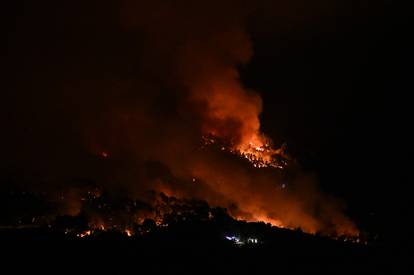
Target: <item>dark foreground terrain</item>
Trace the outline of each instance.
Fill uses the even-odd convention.
[[[224,228],[213,222],[193,222],[177,224],[155,230],[145,235],[129,237],[116,231],[97,232],[83,238],[49,229],[2,229],[0,235],[2,254],[1,259],[3,267],[10,265],[12,275],[23,271],[59,274],[65,272],[78,273],[145,274],[155,273],[174,274],[198,274],[202,273],[217,274],[405,274],[404,253],[397,247],[387,246],[383,243],[361,244],[312,236],[300,232],[277,229],[262,224],[250,226],[246,223],[234,234],[241,237],[239,245],[233,240],[228,240],[230,228]],[[255,235],[256,240],[247,240],[248,234]]]

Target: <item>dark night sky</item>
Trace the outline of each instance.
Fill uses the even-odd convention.
[[[378,1],[364,9],[348,10],[346,15],[336,17],[329,29],[319,27],[306,29],[280,36],[258,37],[255,44],[256,56],[251,64],[245,70],[244,75],[250,86],[262,91],[265,104],[263,116],[264,130],[279,137],[281,132],[295,152],[300,155],[301,162],[308,170],[316,172],[324,188],[350,202],[352,211],[373,222],[374,226],[397,232],[396,223],[404,224],[408,217],[410,171],[409,164],[411,112],[409,94],[413,89],[411,64],[413,59],[408,27],[408,17],[394,4]]]
[[[373,226],[386,227],[391,223],[404,222],[409,195],[406,191],[410,183],[408,159],[409,143],[408,133],[411,127],[409,94],[412,90],[412,48],[409,42],[408,16],[404,15],[403,9],[390,1],[316,1],[322,6],[327,2],[335,3],[334,11],[325,11],[329,16],[319,14],[320,8],[305,10],[294,8],[303,4],[300,0],[286,8],[285,20],[277,13],[271,17],[260,9],[248,26],[254,49],[254,56],[249,64],[240,67],[243,84],[260,92],[264,100],[264,110],[261,117],[263,130],[278,142],[287,141],[291,151],[296,155],[306,170],[316,174],[324,190],[337,195],[347,201],[352,213],[366,220],[372,218]],[[62,32],[48,20],[60,22],[53,14],[60,6],[46,5],[39,7],[29,1],[12,1],[14,6],[1,10],[7,31],[7,46],[2,67],[4,80],[2,88],[6,93],[3,109],[8,112],[1,116],[9,122],[19,115],[9,113],[16,106],[29,104],[25,102],[10,100],[14,92],[25,93],[14,86],[13,81],[21,74],[33,81],[32,77],[50,71],[49,64],[70,64],[71,57],[64,56],[69,47],[75,49],[69,53],[83,52],[82,45],[66,36],[75,34]],[[74,8],[81,23],[88,22],[87,12],[83,14]],[[23,68],[18,65],[23,59],[16,52],[31,56]],[[16,32],[16,22],[25,26],[25,33]],[[100,60],[88,59],[96,64],[86,66],[107,66]],[[107,61],[112,64],[123,63],[122,58]],[[126,67],[124,73],[129,73],[135,69]],[[132,49],[122,48],[127,56]],[[47,26],[50,30],[35,32]],[[105,51],[111,46],[106,46],[99,50]],[[4,147],[16,146],[2,143]],[[102,33],[94,34],[101,39]],[[31,94],[25,98],[30,102]],[[81,36],[89,35],[86,30]],[[109,10],[103,10],[102,17]],[[53,105],[53,97],[48,98]],[[133,46],[140,42],[132,41]],[[287,23],[281,28],[280,23]],[[4,129],[3,134],[10,130]]]

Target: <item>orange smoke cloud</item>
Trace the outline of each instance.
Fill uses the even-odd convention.
[[[219,139],[230,147],[229,151],[264,159],[264,163],[272,163],[272,155],[282,153],[272,148],[270,139],[261,133],[259,116],[262,111],[262,99],[256,92],[243,88],[236,67],[247,63],[252,55],[252,46],[243,24],[247,14],[245,7],[238,5],[232,6],[233,2],[211,1],[195,5],[185,0],[179,7],[156,3],[148,4],[151,11],[158,10],[148,16],[145,9],[140,12],[138,20],[133,19],[135,26],[147,32],[152,39],[151,47],[157,49],[162,55],[167,53],[174,85],[184,90],[178,94],[184,94],[184,107],[181,114],[185,117],[192,116],[198,117],[195,126],[197,136],[190,139],[200,139],[204,135]],[[234,204],[238,209],[232,214],[250,220],[262,220],[269,221],[276,225],[293,228],[300,227],[307,232],[326,231],[355,233],[356,229],[333,203],[326,200],[322,194],[314,189],[306,195],[300,190],[300,173],[295,180],[296,190],[281,190],[282,174],[266,171],[260,172],[231,157],[224,157],[222,152],[198,151],[190,148],[195,144],[188,141],[185,134],[173,130],[168,132],[168,142],[161,142],[163,148],[156,158],[166,165],[173,177],[191,183],[181,186],[171,185],[171,178],[158,181],[162,189],[179,196],[191,196],[203,199],[214,205],[228,206]],[[163,21],[153,25],[155,14],[163,15]]]
[[[53,69],[47,74],[30,75],[30,89],[38,88],[38,92],[26,110],[36,110],[36,116],[27,115],[19,119],[20,124],[31,125],[31,141],[20,142],[29,150],[21,150],[23,156],[17,156],[12,150],[6,152],[5,158],[24,160],[23,167],[46,184],[60,182],[73,177],[92,179],[111,192],[144,197],[148,190],[163,191],[179,197],[192,197],[208,201],[211,205],[227,207],[233,216],[255,221],[259,220],[268,221],[276,225],[292,228],[300,227],[307,232],[317,232],[355,234],[356,229],[342,213],[341,206],[318,191],[296,166],[289,170],[257,169],[239,156],[244,156],[250,160],[259,158],[260,166],[272,166],[274,156],[283,153],[273,148],[270,138],[261,132],[259,115],[262,111],[262,99],[258,93],[244,88],[239,78],[238,67],[247,64],[253,55],[252,44],[245,26],[252,7],[237,1],[144,1],[125,0],[102,2],[101,13],[85,15],[78,20],[92,20],[93,24],[73,22],[78,9],[62,14],[59,19],[69,31],[63,34],[61,43],[44,43],[64,48],[50,51],[51,55],[62,52],[71,57],[60,67],[53,62],[59,58],[41,59]],[[202,147],[202,136],[212,136],[230,148],[223,151],[212,146]],[[287,179],[289,183],[285,189],[281,187]],[[24,127],[14,130],[19,135]]]

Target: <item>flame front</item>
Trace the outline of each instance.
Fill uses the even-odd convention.
[[[270,139],[263,135],[256,135],[253,139],[245,144],[229,145],[220,144],[221,150],[225,150],[242,157],[249,161],[254,167],[259,168],[270,167],[275,168],[282,169],[286,167],[291,157],[287,154],[287,147],[284,143],[280,148],[276,149],[272,148],[272,143]],[[208,137],[203,137],[204,144],[209,145],[219,143],[216,138],[211,133]]]
[[[251,141],[247,144],[243,144],[239,145],[236,149],[233,149],[233,153],[234,152],[245,158],[252,163],[254,167],[262,168],[263,167],[270,167],[282,169],[286,166],[289,158],[286,152],[286,147],[284,144],[281,148],[277,149],[272,148],[267,138],[258,138],[253,141]]]
[[[31,139],[9,142],[15,146],[7,146],[3,159],[11,162],[4,167],[21,167],[30,179],[26,180],[54,190],[59,182],[76,190],[84,184],[72,184],[72,179],[85,179],[106,187],[109,191],[146,199],[148,191],[163,192],[171,196],[202,199],[214,206],[232,207],[232,216],[237,217],[241,212],[244,219],[268,221],[277,226],[301,227],[307,231],[345,224],[341,207],[336,206],[319,191],[308,187],[306,175],[296,170],[288,187],[283,187],[287,169],[280,171],[289,161],[285,145],[278,149],[262,132],[260,120],[263,105],[260,94],[244,86],[237,68],[247,65],[253,54],[252,42],[245,28],[251,9],[232,1],[154,1],[124,1],[122,10],[113,9],[113,5],[108,5],[108,17],[91,13],[94,24],[87,27],[96,28],[96,35],[82,36],[66,35],[69,43],[45,43],[43,49],[53,46],[73,45],[72,39],[79,38],[79,45],[91,45],[74,50],[79,58],[69,58],[67,66],[55,66],[59,56],[46,61],[45,66],[57,68],[48,74],[35,74],[21,83],[35,86],[18,91],[17,95],[36,90],[43,91],[33,96],[29,94],[31,108],[10,108],[15,117],[8,127],[9,137],[25,137],[21,133],[22,125],[31,125]],[[252,167],[219,150],[198,150],[202,136],[216,144],[221,149],[246,159]],[[128,223],[123,221],[125,209],[120,209],[117,213],[121,231],[128,235]],[[74,192],[69,214],[76,214],[84,200],[75,200],[78,195]],[[67,16],[62,22],[75,27],[83,24],[72,24],[73,16]],[[100,202],[97,211],[113,211]],[[66,53],[68,49],[55,48],[52,53]],[[112,222],[104,221],[105,229],[111,230]],[[108,43],[108,37],[121,43]],[[30,115],[35,105],[37,116]],[[84,237],[92,233],[87,231],[79,234]],[[64,153],[59,154],[56,148],[64,148]],[[84,34],[85,29],[79,29],[79,34]],[[41,35],[52,39],[54,35]],[[72,71],[67,68],[84,68]],[[26,110],[30,113],[13,113]],[[109,30],[102,33],[102,26]],[[254,169],[266,167],[278,169]],[[100,197],[92,193],[88,197]],[[91,78],[85,76],[91,71]],[[18,102],[13,96],[11,102]]]
[[[78,234],[77,235],[78,237],[83,238],[87,236],[90,236],[92,234],[92,230],[87,230]]]

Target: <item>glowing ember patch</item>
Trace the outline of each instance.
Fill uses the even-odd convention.
[[[286,152],[286,146],[284,143],[281,148],[275,149],[271,146],[271,140],[263,135],[254,135],[249,143],[242,143],[236,146],[232,150],[232,152],[236,153],[243,157],[253,164],[254,167],[262,168],[263,167],[271,167],[281,169],[283,169],[287,164],[289,157]]]
[[[104,158],[108,158],[109,156],[110,155],[106,152],[102,152],[101,151],[100,156]]]
[[[249,161],[255,168],[271,167],[279,169],[282,169],[287,166],[289,158],[286,152],[286,145],[282,145],[282,147],[278,149],[274,149],[270,144],[270,140],[264,136],[263,137],[255,136],[251,139],[255,140],[244,144],[244,143],[236,145],[221,145],[221,150],[225,150],[242,157]],[[214,145],[221,142],[213,138],[215,137],[211,134],[207,137],[203,137],[204,143],[206,145]]]
[[[91,230],[86,230],[88,231],[85,231],[76,235],[81,238],[88,236],[90,236],[92,232]]]
[[[129,238],[130,236],[131,238],[132,234],[131,230],[127,229],[126,228],[125,233]]]

